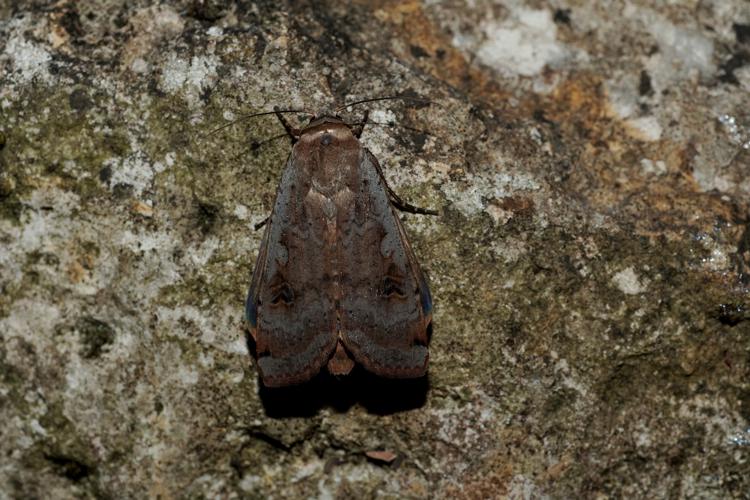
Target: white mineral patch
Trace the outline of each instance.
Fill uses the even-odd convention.
[[[297,482],[312,476],[322,470],[323,470],[325,463],[321,460],[315,460],[310,462],[300,465],[294,473],[292,477],[292,482]]]
[[[646,60],[646,68],[651,78],[652,87],[658,95],[672,83],[699,75],[703,77],[709,77],[715,73],[716,69],[714,59],[714,45],[712,40],[696,30],[685,27],[675,25],[667,18],[651,9],[628,4],[624,12],[625,17],[639,23],[646,32],[656,41],[659,49]]]
[[[133,72],[146,75],[149,71],[150,67],[147,61],[142,58],[138,57],[133,60],[130,66],[130,68]]]
[[[553,66],[563,61],[571,55],[570,50],[556,40],[557,28],[549,10],[522,9],[513,10],[511,17],[501,21],[489,21],[482,28],[486,37],[477,50],[477,56],[481,62],[507,75],[533,76],[538,74],[547,66]],[[460,45],[460,39],[453,42]]]
[[[626,130],[628,134],[637,139],[649,142],[659,140],[662,134],[662,128],[656,116],[638,116],[639,109],[638,80],[632,75],[618,74],[606,81],[605,85],[609,107],[609,114],[615,117],[625,121]]]
[[[113,238],[114,241],[118,241],[118,245],[129,249],[135,253],[144,252],[148,252],[155,249],[162,250],[172,249],[177,243],[169,233],[163,232],[154,232],[145,230],[136,232],[132,232],[130,229],[125,229],[118,235],[120,240]]]
[[[3,340],[7,342],[11,338],[17,337],[22,338],[41,350],[45,349],[47,340],[46,335],[50,335],[54,331],[54,327],[61,319],[61,310],[55,306],[45,302],[28,299],[21,299],[14,302],[7,316],[0,320],[0,330]],[[7,355],[9,362],[13,361],[12,353]]]
[[[648,24],[648,30],[657,41],[660,50],[666,61],[670,61],[675,68],[683,72],[688,72],[694,69],[705,75],[711,75],[715,70],[713,59],[714,48],[712,40],[698,32],[676,26],[661,16],[654,16]]]
[[[199,378],[199,372],[192,367],[183,365],[179,367],[177,377],[179,381],[185,385],[194,385],[198,382]]]
[[[207,88],[213,83],[217,76],[217,68],[219,64],[219,60],[214,56],[195,56],[189,61],[181,58],[172,53],[164,65],[161,81],[161,85],[164,90],[169,93],[174,93],[186,87],[190,95],[197,99],[197,94]]]
[[[501,240],[496,240],[492,245],[492,249],[494,253],[503,258],[504,264],[512,264],[519,260],[528,250],[524,241],[520,239],[512,237],[508,237]]]
[[[653,441],[652,433],[648,426],[643,422],[639,422],[635,427],[633,435],[634,435],[635,441],[636,446],[642,448],[646,448],[652,445]]]
[[[193,265],[200,266],[205,266],[221,243],[218,238],[211,236],[206,239],[196,248],[194,247],[189,250],[189,255]]]
[[[605,82],[605,88],[608,100],[609,110],[612,115],[622,119],[626,119],[635,115],[638,111],[638,79],[633,75],[620,72],[616,72],[616,74]]]
[[[558,373],[557,374],[563,386],[575,390],[580,394],[588,397],[589,393],[584,382],[577,377],[575,370],[571,370],[570,366],[567,360],[561,357],[555,364],[555,368]]]
[[[731,256],[737,249],[730,244],[726,243],[722,244],[718,239],[709,234],[704,233],[700,233],[693,238],[700,243],[709,254],[701,257],[701,263],[708,269],[715,272],[721,272],[727,269],[731,266]]]
[[[612,280],[619,290],[628,295],[636,295],[645,292],[647,288],[647,284],[642,284],[632,267],[629,267],[617,273],[613,276]]]
[[[518,474],[513,477],[507,486],[508,490],[507,498],[530,499],[534,498],[545,499],[551,498],[544,494],[540,488],[532,479],[522,474]]]
[[[48,66],[52,56],[42,46],[26,40],[20,36],[13,36],[8,41],[5,47],[4,54],[10,58],[16,71],[15,78],[18,83],[27,83],[35,79],[49,84],[52,80]]]
[[[704,446],[713,447],[717,449],[727,446],[750,446],[750,429],[744,419],[734,411],[727,411],[732,407],[725,398],[718,395],[696,395],[690,398],[681,400],[676,414],[687,423],[697,422],[706,430],[703,438]],[[715,408],[721,408],[726,410],[717,412]]]
[[[233,211],[233,215],[240,220],[244,221],[248,219],[250,215],[250,213],[247,206],[241,204],[237,204]]]
[[[260,476],[251,474],[245,474],[242,478],[239,484],[240,489],[246,492],[250,492],[255,490],[257,488],[262,484],[262,479]]]
[[[201,366],[205,368],[210,368],[214,366],[215,362],[213,355],[210,353],[204,353],[202,352],[198,354],[198,360]]]
[[[231,354],[243,355],[247,355],[247,346],[245,341],[242,337],[238,335],[233,341],[227,343],[225,351]]]
[[[660,160],[654,161],[647,158],[643,158],[640,163],[642,170],[644,174],[648,174],[663,175],[667,173],[667,167],[664,161]]]
[[[41,425],[37,419],[32,419],[30,422],[30,427],[33,432],[44,437],[47,436],[47,432],[43,426]]]
[[[702,155],[697,155],[694,162],[693,171],[693,177],[701,189],[705,192],[715,190],[722,192],[730,191],[734,185],[731,180],[719,174],[720,165],[717,165],[715,161],[708,159]]]
[[[396,123],[396,116],[392,111],[388,110],[374,110],[369,114],[373,122],[388,125],[386,124]]]
[[[181,325],[181,320],[185,320],[194,325],[199,331],[203,332],[210,329],[209,321],[205,314],[199,309],[193,306],[186,305],[173,308],[159,307],[157,311],[159,326],[164,328],[171,335],[178,337],[187,337],[188,333],[185,331],[185,327]]]
[[[746,447],[750,447],[750,426],[744,429],[740,428],[740,430],[734,433],[729,436],[729,442],[736,446]]]
[[[220,27],[216,26],[212,26],[207,30],[207,34],[212,37],[219,37],[223,35],[223,29]]]
[[[627,120],[626,124],[630,135],[638,139],[650,142],[660,140],[662,133],[662,128],[655,116],[644,116]]]
[[[467,176],[467,186],[454,182],[446,182],[441,187],[444,194],[462,214],[469,217],[487,209],[487,200],[495,200],[507,197],[522,191],[532,191],[537,190],[541,187],[535,179],[527,174],[514,172],[510,173],[503,172],[496,174],[490,178],[475,176]]]
[[[80,205],[79,196],[72,192],[55,189],[39,189],[32,193],[26,203],[31,210],[25,212],[22,218],[22,229],[20,237],[20,247],[25,253],[40,249],[51,250],[55,249],[53,240],[62,239],[66,236],[70,225],[69,215]],[[53,210],[44,210],[50,206]]]
[[[152,185],[154,174],[154,169],[146,157],[142,152],[137,152],[124,158],[120,157],[111,158],[104,161],[103,166],[110,167],[112,174],[109,183],[111,187],[121,184],[126,184],[132,186],[135,193],[139,196]]]

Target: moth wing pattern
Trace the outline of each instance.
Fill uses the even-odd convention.
[[[424,375],[427,367],[432,301],[426,281],[408,241],[403,227],[389,198],[387,186],[375,157],[366,148],[360,148],[357,185],[351,185],[350,189],[357,191],[353,209],[349,209],[350,222],[341,234],[343,248],[348,249],[343,254],[340,268],[345,275],[342,284],[342,300],[340,308],[340,325],[341,337],[347,349],[362,366],[380,376],[395,378],[412,378]]]
[[[264,384],[270,388],[301,383],[314,376],[329,359],[336,346],[336,323],[335,306],[330,295],[319,285],[325,282],[326,243],[321,237],[322,231],[314,224],[289,224],[290,220],[312,220],[306,213],[305,195],[309,190],[310,180],[301,169],[295,168],[294,149],[284,169],[271,215],[268,220],[246,302],[246,320],[255,341],[257,362]]]

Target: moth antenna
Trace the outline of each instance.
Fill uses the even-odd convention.
[[[302,113],[311,115],[315,115],[306,110],[292,109],[285,109],[283,110],[262,112],[245,115],[240,116],[240,117],[225,124],[203,135],[203,137],[207,137],[212,135],[220,131],[236,124],[241,121],[255,117],[259,116],[270,115],[280,113]]]
[[[345,104],[336,109],[335,112],[336,113],[350,107],[365,103],[372,102],[397,99],[410,100],[429,104],[433,104],[433,102],[427,99],[419,98],[403,95],[397,95],[395,96],[388,96],[373,98],[366,99]]]
[[[268,143],[281,138],[287,137],[287,133],[283,133],[269,138],[259,142],[255,142],[251,143],[251,148],[253,151],[257,151],[260,147]]]
[[[422,133],[437,138],[441,138],[441,136],[436,135],[426,130],[408,126],[408,125],[377,122],[368,119],[366,123],[368,125],[373,125],[378,126],[383,128],[390,127],[398,127],[415,132]],[[364,125],[364,122],[355,122],[348,124],[351,127]]]

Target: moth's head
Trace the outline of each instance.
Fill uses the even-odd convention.
[[[319,125],[328,123],[335,124],[341,124],[345,123],[343,119],[339,115],[335,114],[324,113],[320,113],[311,117],[309,122],[306,127],[307,128],[314,127]]]

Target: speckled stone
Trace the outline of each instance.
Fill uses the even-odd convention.
[[[739,0],[648,2],[637,0],[286,2],[162,2],[84,1],[0,3],[0,305],[0,498],[178,497],[245,498],[570,498],[747,497],[750,481],[750,3]],[[261,391],[242,331],[243,301],[262,235],[252,227],[267,216],[289,145],[274,117],[241,118],[277,105],[316,111],[362,98],[403,93],[430,98],[432,105],[407,100],[374,102],[362,142],[379,158],[391,187],[413,204],[440,209],[437,217],[404,216],[410,238],[432,286],[435,308],[429,381],[379,381],[358,372],[346,380],[318,379],[306,387],[277,392]],[[364,109],[356,106],[343,116],[356,122]]]

